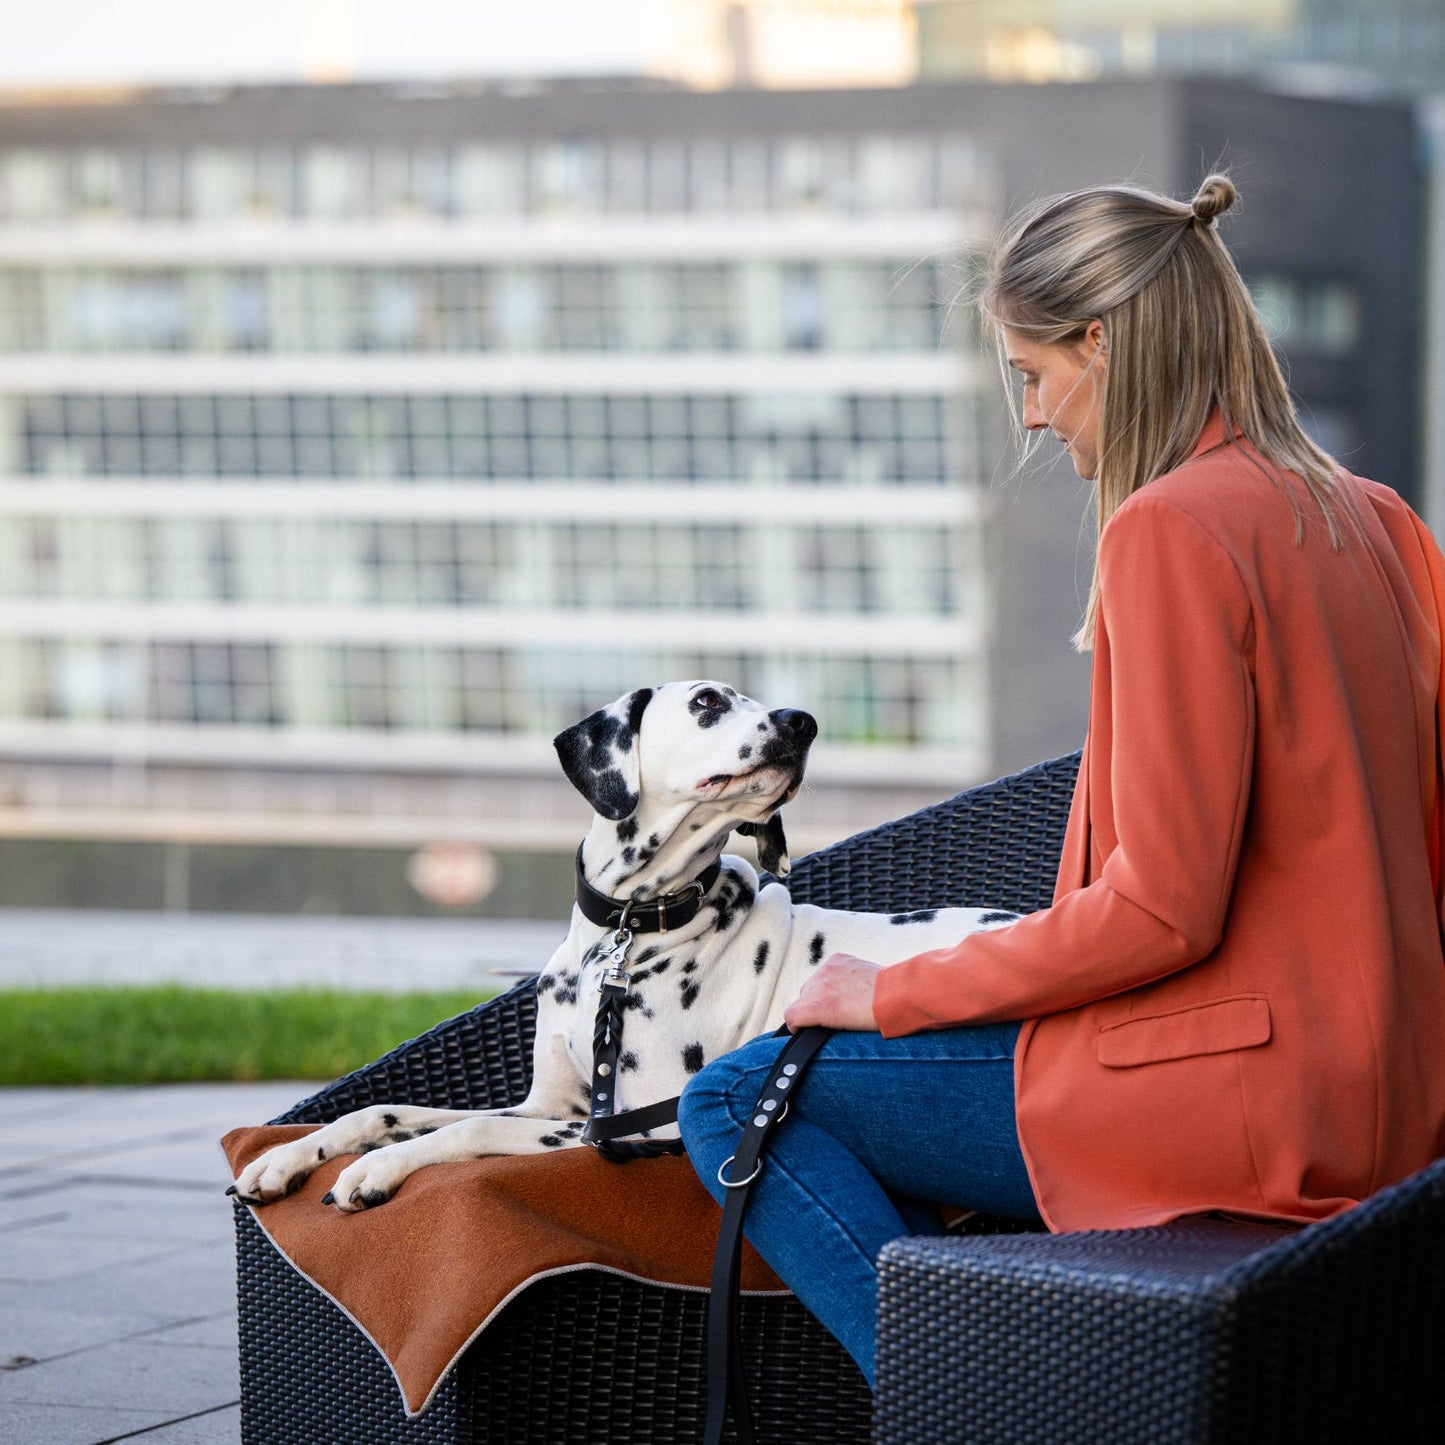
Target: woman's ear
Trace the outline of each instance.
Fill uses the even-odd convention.
[[[1107,365],[1108,351],[1108,338],[1101,321],[1096,319],[1090,321],[1086,329],[1084,340],[1085,347],[1094,354],[1101,365]]]

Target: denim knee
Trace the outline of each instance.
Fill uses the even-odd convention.
[[[695,1145],[724,1125],[731,1125],[733,1117],[732,1097],[738,1086],[739,1072],[726,1056],[707,1065],[687,1083],[680,1098],[678,1109],[678,1123],[683,1138],[691,1153]]]
[[[705,1146],[709,1136],[724,1133],[732,1137],[744,1127],[766,1079],[767,1071],[777,1050],[760,1051],[746,1045],[709,1063],[687,1083],[680,1098],[678,1116],[680,1131],[690,1154]]]

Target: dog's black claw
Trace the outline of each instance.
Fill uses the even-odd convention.
[[[334,1191],[329,1191],[321,1198],[321,1203],[325,1205],[330,1205],[335,1203]]]
[[[232,1196],[237,1195],[238,1191],[236,1184],[233,1184],[224,1191],[227,1196]]]

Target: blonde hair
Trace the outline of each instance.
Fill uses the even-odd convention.
[[[1303,431],[1276,357],[1241,277],[1213,224],[1236,203],[1237,189],[1225,174],[1211,174],[1188,204],[1130,187],[1114,186],[1078,191],[1047,202],[1017,223],[992,257],[980,298],[983,319],[997,334],[1004,327],[1041,343],[1079,343],[1093,320],[1102,322],[1108,356],[1099,394],[1097,499],[1098,531],[1133,492],[1187,461],[1216,406],[1230,438],[1236,429],[1273,470],[1261,468],[1292,502],[1298,540],[1303,539],[1304,513],[1282,474],[1297,474],[1322,513],[1333,549],[1342,546],[1347,508],[1337,484],[1339,468]],[[1074,642],[1081,651],[1092,645],[1098,602],[1097,554],[1086,615]]]

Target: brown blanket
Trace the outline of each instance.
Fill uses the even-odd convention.
[[[720,1212],[683,1158],[667,1157],[615,1167],[589,1150],[569,1149],[555,1154],[491,1158],[429,1166],[410,1177],[386,1206],[348,1216],[319,1202],[350,1158],[324,1162],[297,1193],[253,1212],[271,1240],[289,1261],[358,1325],[385,1358],[398,1381],[409,1416],[422,1410],[472,1338],[528,1283],[552,1273],[589,1266],[668,1285],[707,1288]],[[233,1129],[221,1144],[235,1173],[265,1149],[312,1132],[317,1125],[288,1125]],[[749,1292],[782,1292],[783,1286],[749,1247],[742,1264],[742,1288]]]

